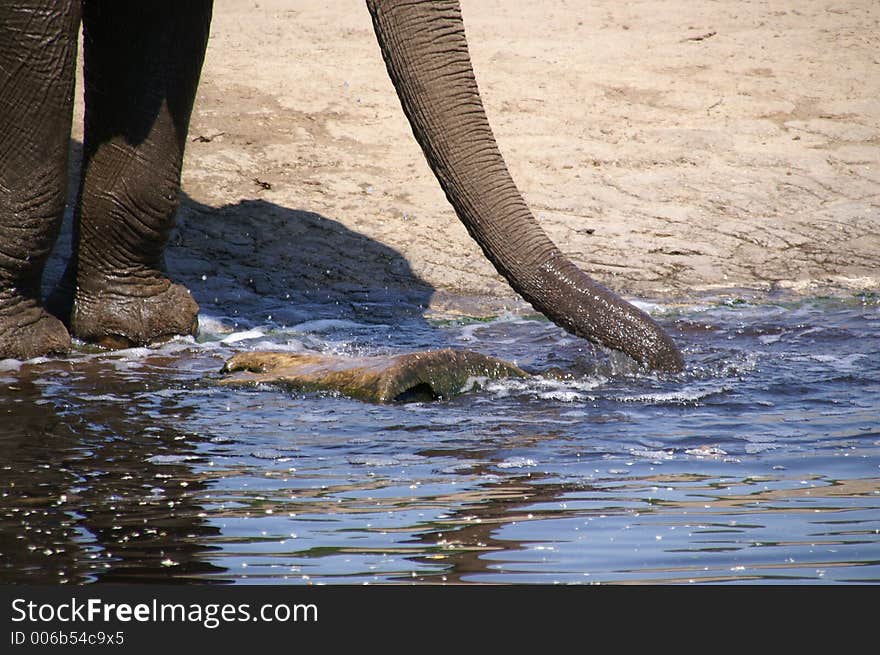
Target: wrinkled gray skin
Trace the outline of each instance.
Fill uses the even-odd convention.
[[[0,357],[26,357],[66,351],[70,346],[69,332],[81,339],[111,346],[145,344],[197,330],[198,307],[186,289],[170,281],[162,271],[162,254],[175,218],[187,131],[209,32],[211,0],[123,2],[92,0],[9,0],[0,4]],[[414,134],[454,210],[495,267],[525,299],[554,322],[577,335],[628,354],[648,368],[681,370],[682,358],[674,343],[649,317],[585,275],[563,256],[540,228],[511,179],[487,121],[472,70],[458,1],[367,0],[382,54]],[[71,128],[77,36],[80,21],[84,31],[85,123],[83,170],[75,209],[74,250],[62,284],[50,296],[47,310],[39,302],[43,268],[58,231],[65,204],[68,143]]]

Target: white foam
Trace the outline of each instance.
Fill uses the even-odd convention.
[[[499,379],[486,382],[485,389],[499,398],[508,397],[512,394],[530,393],[539,398],[569,403],[574,402],[585,402],[595,400],[596,396],[588,392],[607,383],[607,378],[600,376],[574,380],[558,380],[550,378],[536,377],[526,379],[512,378]]]
[[[254,350],[265,350],[291,352],[300,352],[308,350],[302,341],[289,339],[283,342],[272,340],[268,340],[256,341],[248,346]]]
[[[508,458],[497,464],[497,468],[508,469],[513,469],[534,467],[537,466],[537,462],[533,459],[524,457],[517,456]]]
[[[488,378],[484,376],[470,376],[463,385],[459,391],[462,393],[466,393],[475,390],[485,389]]]
[[[259,329],[252,329],[244,331],[235,332],[221,339],[221,343],[228,344],[237,343],[243,341],[265,337],[265,333]]]
[[[688,403],[695,402],[707,397],[731,390],[726,386],[718,384],[703,384],[674,391],[649,393],[630,396],[621,396],[616,399],[621,402],[633,402],[653,404],[658,403]]]
[[[629,299],[628,302],[637,308],[651,315],[666,312],[668,308],[658,303],[634,299]]]
[[[663,450],[639,449],[630,448],[630,453],[632,456],[652,460],[670,460],[674,458],[674,451],[670,450],[667,451]]]
[[[719,457],[725,456],[729,453],[718,447],[714,446],[707,446],[706,445],[686,450],[685,453],[689,455],[700,457],[718,458]]]
[[[570,403],[582,401],[587,401],[594,398],[575,391],[556,390],[552,391],[539,393],[539,398],[550,400],[554,400],[559,402]]]
[[[199,332],[211,335],[229,334],[234,331],[234,328],[226,324],[222,318],[200,314],[198,318],[199,324]]]
[[[113,367],[118,370],[123,371],[131,370],[137,368],[143,364],[143,360],[151,353],[151,349],[144,347],[138,347],[134,348],[124,349],[112,352],[112,356],[107,359]],[[108,353],[99,353],[97,357],[106,356]]]

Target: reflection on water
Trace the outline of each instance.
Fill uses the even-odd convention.
[[[755,304],[706,301],[685,306],[649,308],[685,348],[689,369],[679,376],[644,375],[622,359],[597,352],[543,320],[504,315],[492,321],[417,320],[365,307],[314,312],[315,319],[292,326],[234,324],[220,315],[204,316],[200,341],[181,339],[158,348],[106,353],[82,350],[67,360],[0,363],[0,582],[172,581],[213,583],[454,582],[498,583],[791,582],[880,582],[880,301],[868,296]],[[534,379],[494,381],[479,391],[444,402],[378,406],[326,395],[218,388],[210,379],[234,351],[251,348],[309,349],[357,354],[446,346],[466,347],[514,360],[527,369],[546,372]]]
[[[31,366],[5,372],[1,416],[4,459],[0,475],[3,493],[0,502],[0,579],[5,582],[59,582],[161,580],[168,582],[221,570],[202,555],[214,548],[205,544],[205,539],[218,533],[198,517],[203,512],[198,500],[206,490],[208,477],[185,464],[186,456],[197,448],[197,438],[178,430],[190,410],[178,406],[163,387],[175,361],[164,357],[147,356],[118,368],[89,358]],[[171,574],[166,563],[174,560],[178,568]],[[170,460],[157,463],[166,453],[173,453]]]

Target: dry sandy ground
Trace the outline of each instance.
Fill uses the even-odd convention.
[[[461,0],[474,64],[489,117],[515,180],[549,235],[578,265],[609,286],[624,293],[663,297],[719,288],[878,288],[880,261],[880,5],[874,0],[778,2],[647,0],[623,3],[615,0]],[[229,257],[252,263],[272,293],[297,286],[355,288],[428,286],[437,305],[450,293],[509,299],[512,292],[480,254],[447,203],[413,139],[385,70],[362,0],[217,0],[210,44],[190,136],[183,183],[187,196],[170,262],[192,280],[213,273]]]

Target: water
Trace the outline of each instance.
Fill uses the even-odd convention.
[[[180,339],[156,348],[106,353],[82,346],[67,360],[0,361],[0,582],[62,583],[155,581],[267,583],[654,583],[693,582],[878,583],[880,574],[880,299],[869,294],[828,298],[740,300],[703,298],[684,305],[646,305],[683,347],[689,365],[681,375],[649,375],[594,349],[538,317],[504,314],[486,322],[396,312],[394,302],[296,308],[299,319],[285,325],[279,317],[255,325],[207,308],[200,340]],[[225,358],[245,348],[311,349],[345,354],[384,353],[445,346],[465,347],[509,359],[530,370],[548,372],[533,379],[497,382],[448,401],[379,406],[326,394],[298,394],[269,388],[233,390],[212,383]]]

